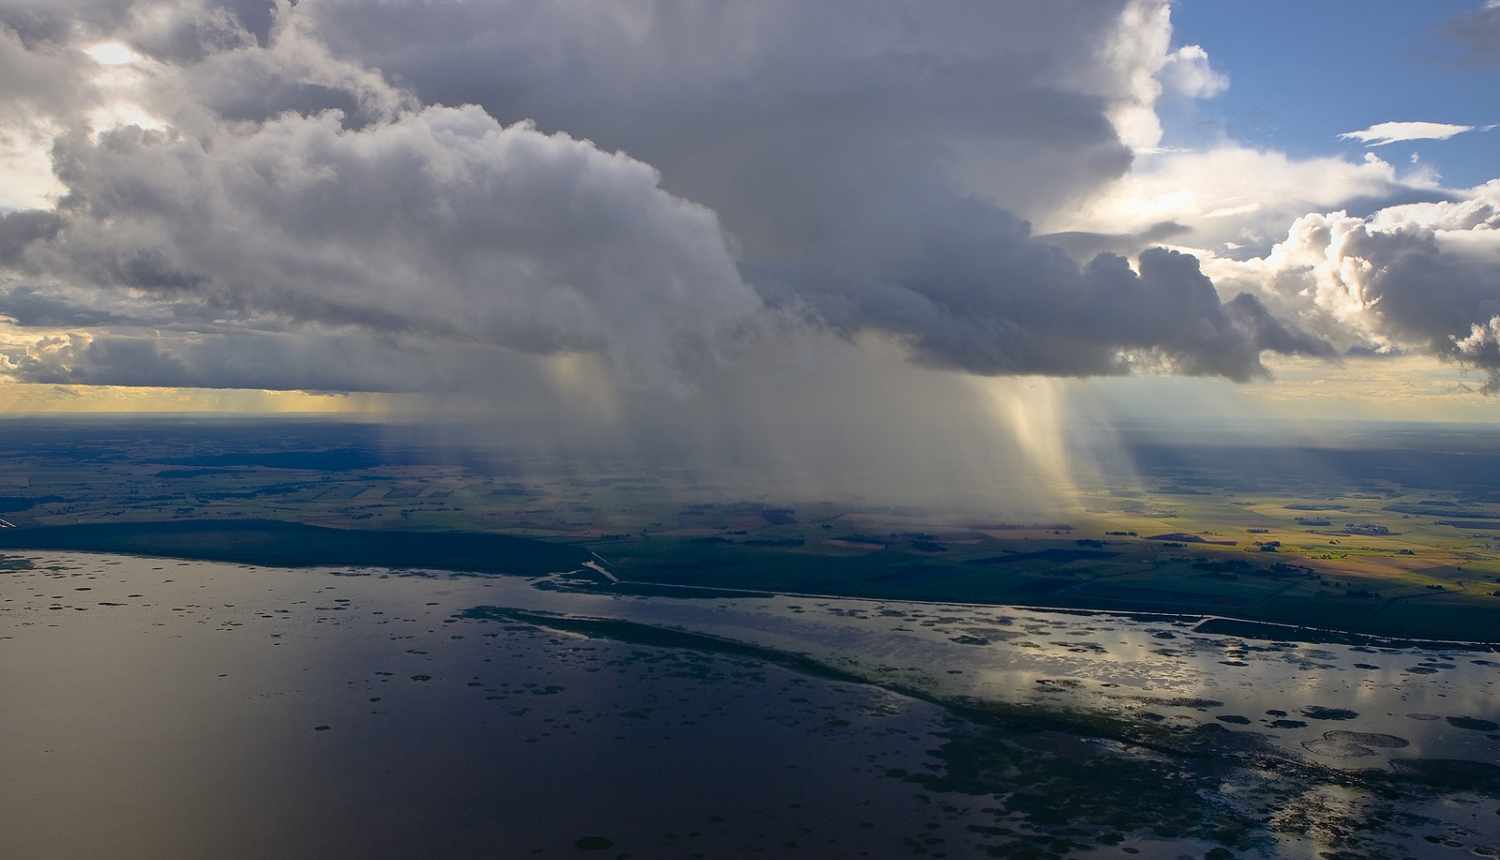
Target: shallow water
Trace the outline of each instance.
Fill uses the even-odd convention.
[[[1492,767],[1500,760],[1495,654],[1458,649],[1408,650],[1269,642],[1192,632],[1193,622],[982,607],[781,596],[683,599],[574,592],[565,582],[341,570],[286,570],[72,553],[29,553],[36,567],[0,575],[0,857],[257,857],[804,856],[1379,857],[1500,856],[1500,803],[1485,784],[1445,788],[1368,778],[1439,758]],[[511,619],[460,616],[476,605],[612,619],[721,637],[761,651],[637,644]],[[974,717],[976,706],[1012,715],[998,724]],[[1038,715],[1017,729],[1015,712]]]

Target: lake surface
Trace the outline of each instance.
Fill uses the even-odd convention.
[[[933,856],[938,857],[1500,857],[1500,654],[1457,647],[1389,648],[1270,641],[1194,632],[1197,620],[794,596],[626,596],[582,587],[567,577],[532,579],[344,569],[292,570],[64,552],[32,552],[32,568],[0,572],[0,856],[24,858]]]

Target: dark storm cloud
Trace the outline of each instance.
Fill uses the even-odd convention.
[[[1343,256],[1366,261],[1370,267],[1365,299],[1377,310],[1380,329],[1395,339],[1468,364],[1487,374],[1485,393],[1500,392],[1500,246],[1492,242],[1486,247],[1444,246],[1432,231],[1409,230],[1401,231],[1356,231],[1342,249]]]
[[[479,104],[503,122],[534,119],[543,130],[560,130],[630,154],[662,170],[665,188],[715,209],[751,259],[782,259],[907,223],[913,208],[951,199],[962,188],[994,198],[1004,207],[1030,215],[1124,173],[1132,160],[1105,114],[1112,99],[1122,96],[1121,70],[1106,58],[1119,29],[1124,0],[1065,0],[1048,4],[837,0],[681,4],[642,0],[600,4],[569,2],[391,2],[376,4],[332,0],[304,5],[337,56],[359,59],[412,86],[424,103]]]
[[[10,213],[0,212],[0,264],[13,265],[19,263],[24,249],[33,242],[54,237],[62,228],[65,219],[53,212],[43,211],[23,211]]]
[[[1081,265],[1018,217],[1066,204],[1128,170],[1131,160],[1109,117],[1135,99],[1153,58],[1134,50],[1123,0],[1033,4],[834,0],[712,4],[367,2],[305,0],[267,15],[265,4],[185,2],[81,5],[82,37],[69,53],[14,37],[13,60],[64,62],[81,81],[99,72],[79,49],[108,36],[153,59],[129,94],[166,127],[92,129],[86,95],[52,103],[45,74],[18,85],[58,111],[54,166],[68,193],[55,214],[27,214],[2,233],[7,263],[26,289],[8,292],[13,317],[28,322],[84,320],[79,294],[92,288],[114,318],[168,326],[166,339],[119,333],[26,351],[15,374],[25,379],[238,386],[351,387],[468,385],[473,350],[599,354],[625,381],[676,390],[729,349],[778,332],[894,335],[920,364],[981,374],[1102,375],[1144,368],[1244,380],[1264,373],[1262,350],[1326,356],[1331,348],[1245,295],[1224,304],[1193,258],[1160,250],[1141,253],[1138,271],[1110,252]],[[298,374],[269,352],[312,359],[321,349],[286,347],[300,335],[413,353],[397,373],[332,363]],[[57,44],[51,7],[12,3],[6,9]]]
[[[1123,257],[1104,252],[1082,267],[1060,247],[1031,239],[1027,223],[987,203],[969,201],[921,220],[921,231],[904,236],[899,244],[853,248],[848,257],[772,267],[751,278],[764,284],[774,303],[808,303],[821,319],[850,334],[871,327],[906,336],[922,363],[989,375],[1037,374],[1079,376],[1123,374],[1142,366],[1194,375],[1220,375],[1242,381],[1265,373],[1258,357],[1262,349],[1318,355],[1331,355],[1331,346],[1290,326],[1275,323],[1256,299],[1245,294],[1226,307],[1193,256],[1152,248],[1140,254],[1138,274]]]
[[[50,291],[23,286],[5,290],[0,288],[0,315],[14,320],[17,325],[29,327],[58,327],[103,326],[134,323],[139,321],[118,315],[93,303],[82,304],[71,302],[65,297]]]

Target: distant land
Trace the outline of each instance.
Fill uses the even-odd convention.
[[[382,426],[307,422],[129,422],[114,425],[15,419],[0,423],[0,550],[86,550],[288,567],[349,566],[561,577],[552,587],[632,593],[727,590],[1211,616],[1401,638],[1500,642],[1500,535],[1500,437],[1438,428],[1355,450],[1137,442],[1135,484],[1085,489],[1074,507],[1019,522],[999,522],[987,511],[960,512],[793,498],[746,501],[732,485],[715,485],[680,469],[628,464],[587,471],[565,460],[430,446]]]

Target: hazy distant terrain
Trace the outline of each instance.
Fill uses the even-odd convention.
[[[13,421],[0,425],[0,517],[0,547],[53,547],[301,566],[333,563],[529,574],[576,570],[573,586],[629,593],[664,586],[1217,615],[1394,637],[1500,640],[1500,434],[1450,427],[1343,432],[1345,447],[1273,444],[1218,435],[1176,441],[1140,432],[1125,435],[1130,474],[1076,490],[1070,504],[1038,508],[1031,517],[1003,519],[988,511],[908,506],[887,500],[778,497],[734,477],[675,464],[628,462],[586,466],[565,457],[433,444],[409,430],[362,424],[133,422],[106,427],[82,422]]]

